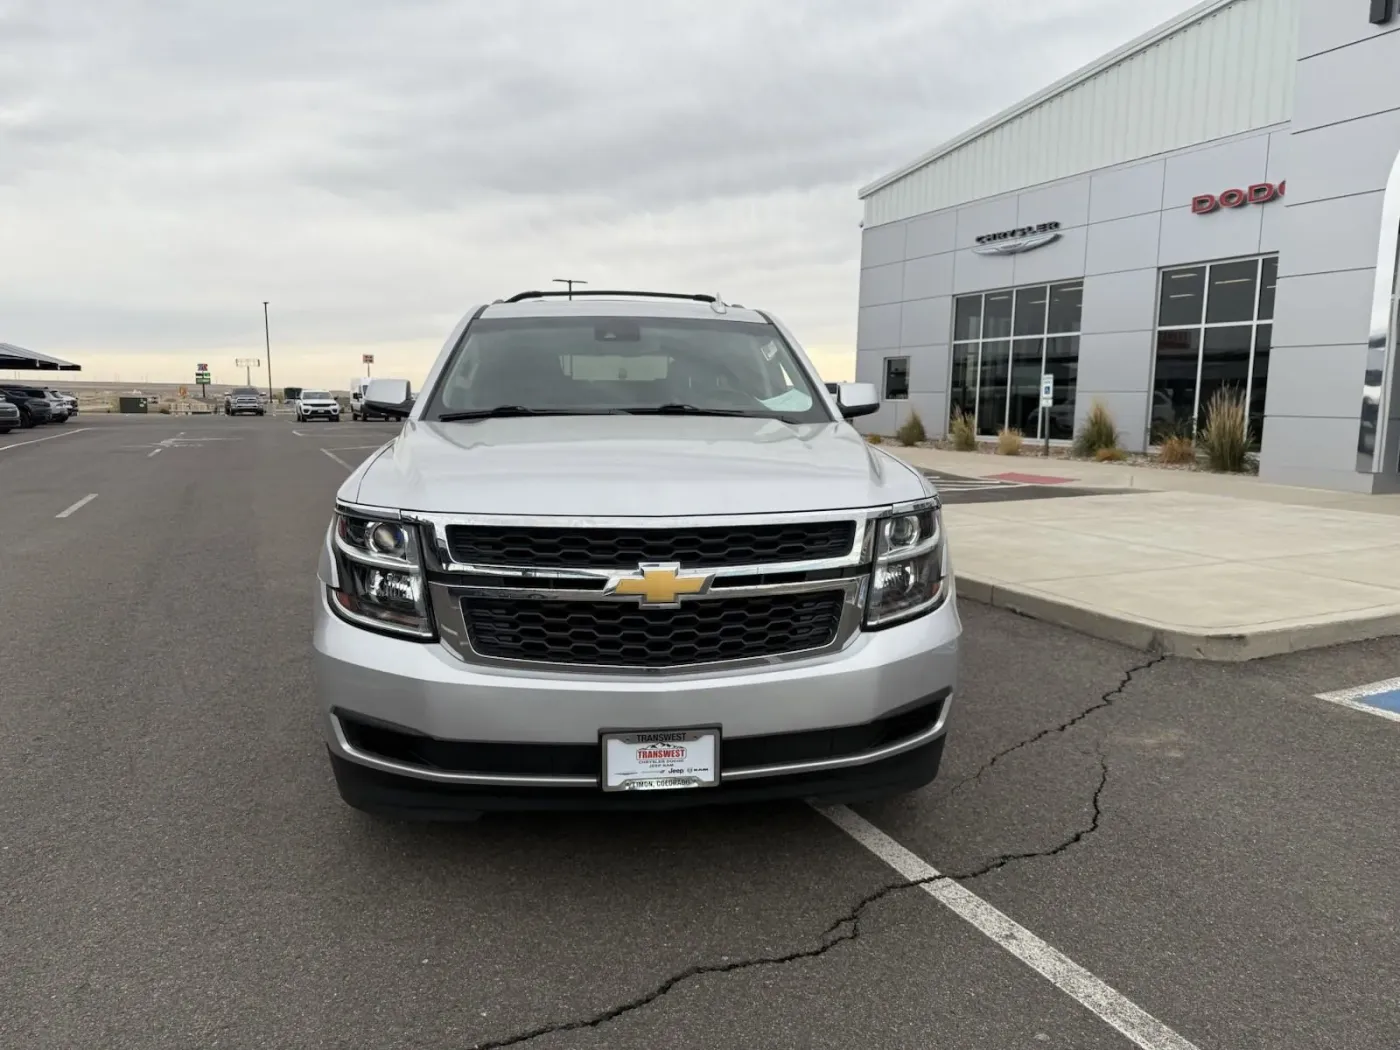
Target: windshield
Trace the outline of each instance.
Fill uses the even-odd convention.
[[[482,318],[470,325],[469,336],[446,367],[423,418],[433,420],[463,412],[486,412],[505,406],[540,412],[589,413],[669,409],[804,422],[833,421],[779,330],[769,324],[711,319],[651,317]]]
[[[231,396],[258,396],[258,390],[254,388],[245,387],[243,388],[236,388],[231,391]]]
[[[301,399],[306,400],[332,400],[331,396],[327,391],[305,390],[301,393]]]

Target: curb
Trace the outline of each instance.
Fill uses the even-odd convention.
[[[1143,651],[1211,662],[1242,662],[1300,651],[1400,635],[1400,613],[1283,628],[1225,632],[1179,630],[1016,589],[1008,585],[955,573],[957,596]]]

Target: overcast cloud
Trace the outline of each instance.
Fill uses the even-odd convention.
[[[571,275],[601,285],[712,291],[779,311],[832,378],[850,375],[855,329],[861,186],[1184,9],[1189,0],[1048,0],[1007,5],[980,0],[591,0],[0,0],[0,339],[80,361],[85,377],[185,381],[197,360],[210,361],[217,381],[234,380],[233,356],[262,353],[262,299],[271,300],[275,383],[345,385],[364,350],[377,353],[377,371],[419,378],[451,326],[471,304]]]

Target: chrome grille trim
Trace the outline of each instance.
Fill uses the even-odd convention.
[[[462,524],[510,527],[676,529],[826,521],[855,522],[851,550],[837,557],[705,569],[712,582],[706,593],[684,597],[685,603],[716,599],[840,590],[843,594],[842,610],[835,638],[828,646],[771,656],[643,668],[581,664],[559,665],[559,673],[585,673],[624,677],[692,674],[760,667],[820,657],[844,649],[857,634],[864,614],[869,575],[849,571],[870,564],[873,554],[873,520],[890,512],[891,507],[772,515],[742,515],[675,518],[552,518],[482,515],[447,515],[401,512],[401,518],[421,525],[430,599],[446,650],[468,664],[548,674],[556,665],[546,661],[494,658],[473,649],[460,603],[474,595],[570,601],[636,600],[603,595],[602,588],[616,575],[637,572],[637,564],[619,565],[612,569],[564,568],[459,563],[453,560],[447,536],[448,526]],[[452,577],[507,577],[517,580],[539,580],[540,587],[504,587],[453,581]],[[764,576],[825,573],[827,578],[758,582]],[[584,588],[549,587],[550,580],[568,580],[597,585]]]

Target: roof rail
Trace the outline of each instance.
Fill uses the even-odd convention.
[[[575,290],[571,291],[563,290],[533,290],[521,292],[499,302],[514,303],[532,299],[552,297],[620,297],[624,296],[683,300],[714,304],[720,301],[716,296],[703,293],[682,293],[626,290]]]

